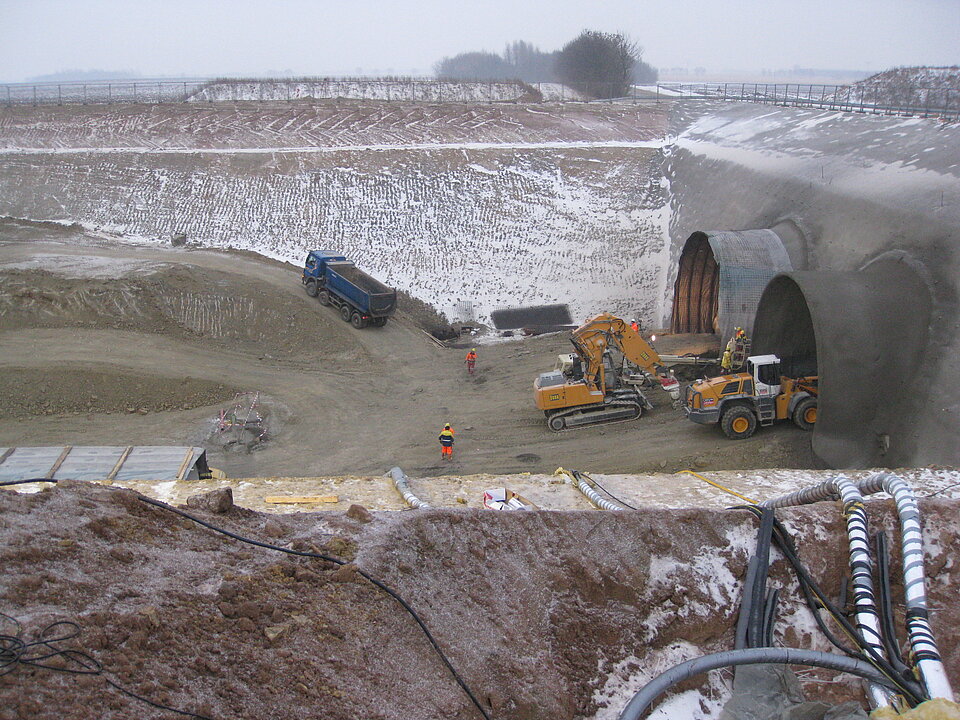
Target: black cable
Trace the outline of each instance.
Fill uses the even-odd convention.
[[[110,686],[133,698],[158,709],[201,720],[213,720],[207,716],[174,708],[154,701],[135,693],[113,681],[105,675],[102,664],[83,650],[59,647],[58,643],[62,643],[78,637],[81,632],[80,626],[72,621],[59,621],[51,623],[40,631],[35,641],[29,643],[23,639],[23,626],[16,618],[1,612],[0,617],[5,618],[16,626],[16,635],[0,634],[0,676],[14,672],[20,665],[69,674],[99,676]],[[55,631],[65,633],[51,637]]]
[[[937,495],[941,493],[956,487],[960,486],[960,483],[955,483],[936,491],[925,496],[927,498],[935,497]]]
[[[35,479],[16,480],[8,481],[4,481],[0,482],[0,486],[7,486],[41,482],[54,483],[54,485],[57,481],[56,479],[40,478],[33,478]]]
[[[757,543],[755,554],[757,561],[755,578],[751,590],[750,612],[747,631],[747,647],[762,647],[763,640],[764,597],[766,593],[766,589],[769,567],[770,548],[775,516],[775,511],[771,508],[763,508],[757,535]]]
[[[775,528],[774,539],[778,542],[778,546],[793,567],[800,581],[801,588],[809,584],[809,589],[804,592],[818,625],[832,643],[852,657],[859,658],[871,663],[891,679],[908,700],[915,705],[927,699],[925,690],[922,685],[911,679],[905,678],[886,660],[864,641],[860,633],[825,595],[803,566],[795,552],[792,542],[785,542],[789,535],[779,520],[774,520]],[[818,612],[818,605],[828,611],[860,648],[859,652],[844,648],[827,629]],[[746,509],[759,518],[763,514],[758,506],[738,506],[733,509]],[[815,602],[811,596],[811,591],[817,597]]]
[[[893,609],[888,542],[887,534],[882,531],[877,531],[874,536],[877,561],[878,591],[879,611],[881,623],[880,627],[883,644],[891,664],[903,674],[909,670],[901,655],[893,615]]]
[[[758,559],[754,554],[750,559],[748,563],[744,584],[735,635],[735,643],[734,647],[738,650],[748,648],[748,630],[750,615],[750,605],[752,597],[752,589],[755,578]]]
[[[780,592],[779,588],[773,588],[768,593],[764,609],[763,626],[761,636],[764,647],[773,647],[773,629],[777,606]]]
[[[244,543],[293,555],[321,559],[341,566],[349,563],[340,559],[319,553],[295,550],[247,538],[211,524],[181,510],[139,494],[138,499],[146,503],[188,519],[213,531],[227,536]],[[392,597],[406,610],[417,623],[458,684],[464,691],[486,720],[491,719],[468,686],[450,662],[425,624],[412,607],[396,592],[358,567],[355,572]]]
[[[615,501],[625,507],[632,510],[638,510],[638,508],[630,505],[617,497],[608,491],[598,482],[590,476],[583,472],[574,470],[575,471],[570,471],[579,479],[581,475],[586,478]]]

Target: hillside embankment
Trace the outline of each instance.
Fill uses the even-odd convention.
[[[498,306],[567,301],[578,318],[608,309],[658,326],[665,269],[667,202],[659,168],[659,151],[668,116],[664,107],[638,109],[615,106],[509,106],[305,101],[293,103],[89,108],[14,108],[0,111],[0,215],[39,220],[65,220],[89,227],[158,241],[180,233],[205,246],[243,248],[294,263],[319,246],[348,254],[381,280],[451,313],[459,301],[471,302],[481,320]]]

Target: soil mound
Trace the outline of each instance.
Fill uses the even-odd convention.
[[[655,509],[614,513],[580,512],[495,513],[477,510],[364,513],[268,516],[234,506],[219,514],[192,509],[208,522],[262,542],[336,557],[343,565],[243,544],[145,503],[133,492],[70,482],[32,496],[0,491],[5,582],[0,591],[4,612],[20,621],[25,641],[55,621],[77,622],[80,634],[56,646],[83,650],[103,666],[105,677],[150,700],[213,718],[360,717],[388,720],[480,717],[413,620],[396,601],[365,580],[358,569],[387,584],[414,608],[481,704],[498,720],[613,718],[634,691],[657,673],[687,658],[731,647],[742,579],[756,529],[750,514],[725,511]],[[169,716],[107,686],[100,675],[77,676],[22,666],[0,678],[0,697],[16,718],[86,718],[93,706],[101,718]],[[826,593],[838,596],[846,569],[844,523],[833,504],[777,513],[795,535],[802,561]],[[945,664],[956,684],[960,657],[957,642],[958,610],[950,595],[960,569],[949,560],[960,551],[958,536],[944,533],[928,549],[930,606]],[[782,591],[775,631],[776,644],[825,649],[783,560],[773,557],[770,582]],[[949,527],[957,513],[957,501],[924,501],[920,508],[930,527]],[[860,689],[848,683],[812,686],[825,701],[860,700]],[[883,503],[870,503],[871,522],[890,533],[896,520]],[[716,680],[700,678],[688,687],[723,694]]]
[[[256,279],[192,265],[106,258],[44,256],[44,260],[52,269],[7,269],[0,291],[0,329],[75,327],[131,330],[232,347],[252,353],[268,353],[275,357],[293,357],[308,351],[334,356],[349,346],[337,332],[323,332],[339,322],[333,315],[308,312],[301,300]],[[318,346],[316,334],[323,333],[327,341]],[[296,274],[290,273],[291,288],[297,281]]]
[[[74,367],[63,367],[56,370],[18,367],[5,369],[0,375],[0,419],[25,418],[39,416],[93,413],[126,413],[130,414],[190,409],[214,404],[238,391],[228,385],[201,380],[187,376],[174,380],[153,376]]]

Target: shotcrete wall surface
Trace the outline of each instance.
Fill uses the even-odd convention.
[[[677,142],[665,165],[671,189],[671,255],[675,274],[686,239],[701,228],[777,228],[794,267],[815,272],[792,273],[777,282],[764,297],[754,331],[756,352],[771,350],[787,354],[797,370],[815,361],[822,378],[823,403],[813,446],[823,460],[835,466],[960,463],[960,304],[958,298],[960,267],[960,128],[932,120],[865,117],[850,114],[752,106],[684,106],[677,106]]]
[[[903,262],[892,260],[879,262],[860,272],[800,272],[777,276],[766,289],[760,303],[754,337],[755,352],[780,355],[784,373],[793,377],[819,373],[819,412],[812,445],[817,455],[834,467],[900,466],[909,462],[925,439],[917,434],[914,418],[925,410],[912,379],[923,362],[930,311],[929,293],[921,277]]]
[[[776,233],[768,229],[734,231],[694,232],[685,243],[674,293],[672,331],[676,333],[718,333],[724,338],[731,336],[739,326],[750,333],[760,297],[768,281],[777,273],[793,269],[786,249]]]

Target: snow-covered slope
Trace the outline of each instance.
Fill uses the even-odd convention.
[[[460,299],[472,301],[480,319],[497,307],[567,301],[577,319],[602,310],[634,315],[649,325],[659,322],[666,268],[668,215],[665,194],[656,166],[658,150],[638,144],[634,147],[601,146],[374,149],[321,153],[170,154],[130,153],[27,155],[6,158],[0,214],[31,218],[79,221],[87,227],[160,240],[180,231],[203,245],[242,248],[298,264],[310,247],[340,251],[387,284],[401,288],[449,313]]]
[[[190,94],[188,102],[289,100],[306,98],[321,99],[339,98],[389,101],[440,102],[499,102],[537,99],[529,86],[519,82],[465,82],[420,78],[377,79],[371,78],[318,78],[298,80],[218,80],[207,83]]]
[[[949,67],[901,67],[882,72],[860,81],[851,86],[849,96],[860,99],[864,102],[883,106],[938,109],[939,108],[951,108],[955,110],[960,102],[960,65]]]
[[[194,243],[243,248],[299,264],[310,247],[341,251],[371,274],[451,314],[458,300],[471,301],[480,320],[499,307],[556,302],[568,302],[577,320],[607,310],[636,317],[650,327],[661,324],[666,273],[668,205],[660,164],[663,113],[604,106],[562,111],[485,107],[369,104],[342,106],[276,105],[242,110],[227,108],[200,111],[194,107],[63,113],[40,108],[32,112],[37,122],[15,117],[0,121],[0,215],[81,223],[86,227],[156,240],[184,231]]]

